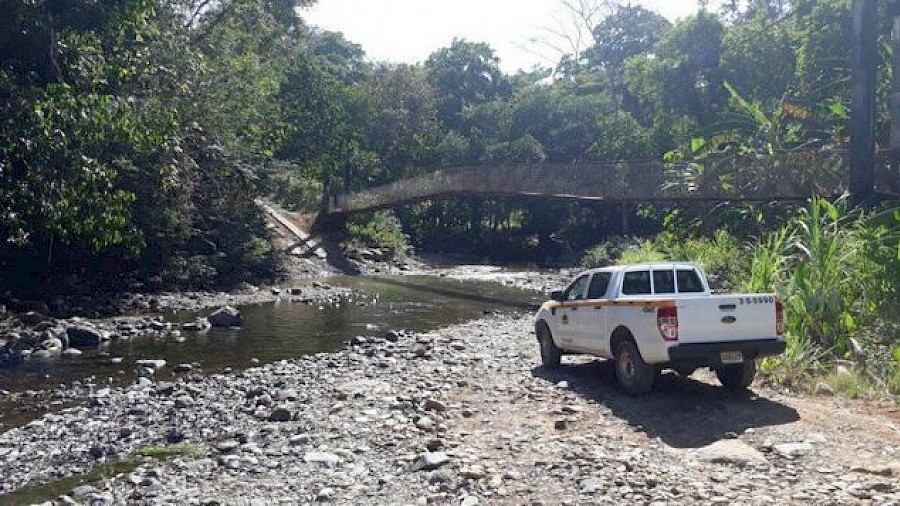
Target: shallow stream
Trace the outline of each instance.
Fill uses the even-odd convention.
[[[172,378],[172,367],[178,364],[193,364],[207,374],[228,368],[237,369],[307,354],[337,350],[346,342],[358,335],[379,336],[390,330],[426,331],[479,317],[488,312],[529,311],[542,299],[540,294],[490,282],[456,280],[426,276],[370,277],[334,277],[329,283],[350,288],[355,293],[326,302],[300,303],[285,299],[275,302],[240,307],[244,323],[239,329],[213,329],[200,333],[185,331],[179,339],[142,337],[114,342],[97,350],[84,350],[84,355],[74,359],[29,360],[15,366],[0,368],[0,390],[18,391],[51,387],[94,376],[99,383],[130,381],[139,373],[134,361],[141,359],[163,359],[168,364],[156,373],[156,379]],[[178,312],[165,315],[168,321],[187,322],[212,311],[200,312]]]

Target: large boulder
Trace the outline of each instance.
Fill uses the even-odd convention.
[[[95,328],[85,325],[75,325],[67,328],[66,333],[68,337],[69,346],[76,347],[98,346],[105,338],[102,332]]]
[[[229,306],[225,306],[218,309],[210,315],[208,316],[208,320],[211,325],[215,327],[229,327],[240,326],[242,322],[242,318],[240,313],[236,308]]]

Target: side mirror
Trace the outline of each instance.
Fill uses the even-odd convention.
[[[550,294],[550,299],[554,301],[559,301],[557,302],[563,301],[564,295],[564,291],[562,290],[553,290]]]

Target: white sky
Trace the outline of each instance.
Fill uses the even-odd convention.
[[[554,40],[548,30],[575,26],[557,0],[319,0],[312,8],[301,11],[301,16],[309,23],[328,30],[343,32],[347,39],[362,45],[369,59],[380,62],[402,62],[413,63],[423,61],[436,49],[449,46],[455,36],[474,42],[488,42],[501,60],[503,70],[510,73],[520,69],[530,70],[534,65],[553,66],[558,60],[560,55],[538,40]],[[671,20],[682,18],[697,11],[697,0],[638,0],[633,2],[659,12]]]

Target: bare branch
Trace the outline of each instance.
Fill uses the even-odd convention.
[[[561,12],[565,19],[554,17],[554,25],[542,29],[550,36],[542,41],[543,45],[558,53],[558,60],[570,55],[576,62],[580,60],[583,52],[593,42],[592,33],[593,28],[619,4],[622,0],[560,0]]]
[[[189,21],[186,23],[185,28],[189,28],[193,27],[195,22],[200,14],[204,12],[209,5],[214,0],[202,0],[193,10],[193,12],[190,16]]]

